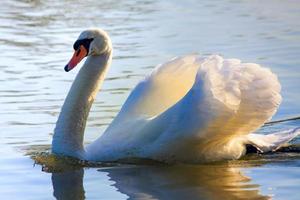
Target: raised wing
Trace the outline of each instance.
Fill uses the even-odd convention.
[[[216,55],[205,57],[191,55],[175,59],[159,67],[135,88],[126,101],[119,114],[102,136],[95,142],[91,149],[96,149],[95,153],[100,152],[105,152],[106,158],[143,157],[167,161],[177,160],[191,162],[197,162],[217,160],[239,158],[245,151],[245,143],[249,141],[245,135],[254,131],[268,120],[273,115],[281,101],[280,86],[276,76],[269,70],[261,67],[257,64],[243,63],[236,59],[225,59]]]
[[[99,156],[99,160],[114,159],[125,157],[125,155],[118,152],[122,151],[126,154],[127,150],[139,148],[149,142],[150,138],[155,137],[161,133],[159,130],[153,131],[150,128],[154,118],[155,118],[171,107],[184,97],[193,85],[199,67],[199,63],[197,63],[198,55],[189,55],[187,56],[179,57],[175,58],[164,64],[157,66],[152,73],[139,83],[133,90],[122,107],[119,113],[101,136],[91,144],[86,147],[90,157],[93,158]],[[133,157],[138,155],[132,154]],[[155,128],[154,124],[151,128]],[[98,152],[102,152],[100,156]]]
[[[242,63],[238,60],[234,59],[229,59],[225,60],[219,56],[210,56],[206,58],[198,58],[199,67],[195,81],[192,87],[186,95],[176,104],[161,115],[154,119],[152,127],[161,127],[152,143],[147,156],[151,155],[156,159],[163,159],[172,157],[175,160],[187,161],[216,160],[239,158],[245,151],[244,145],[247,141],[243,136],[254,131],[265,123],[276,111],[281,101],[280,90],[280,85],[275,75],[268,69],[263,68],[256,64],[246,63]]]
[[[196,75],[199,65],[197,62],[197,55],[190,55],[186,56],[180,57],[175,58],[164,64],[158,66],[154,69],[152,73],[143,80],[135,87],[122,107],[121,110],[116,118],[113,123],[123,122],[128,119],[129,120],[136,118],[144,117],[149,118],[156,116],[160,114],[172,106],[176,103],[189,91],[193,84],[195,80]]]

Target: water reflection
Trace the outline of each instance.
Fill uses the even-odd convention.
[[[54,192],[53,194],[56,199],[61,200],[71,199],[74,200],[80,200],[85,199],[85,192],[83,186],[83,178],[84,172],[83,168],[78,170],[70,171],[59,173],[53,173],[52,176],[52,183]]]
[[[112,181],[116,183],[113,185],[120,192],[127,195],[131,199],[268,199],[271,197],[260,194],[259,189],[259,185],[252,183],[251,178],[244,175],[239,167],[231,167],[226,164],[222,165],[181,166],[138,166],[116,167],[104,169],[100,169],[98,173],[106,172]],[[52,181],[54,192],[54,196],[58,199],[84,199],[85,193],[83,182],[84,169],[52,174]]]

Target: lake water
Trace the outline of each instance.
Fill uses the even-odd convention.
[[[88,121],[85,138],[87,144],[100,135],[117,113],[130,91],[140,79],[150,72],[155,66],[175,56],[198,52],[202,54],[218,53],[226,57],[236,57],[248,62],[255,62],[269,67],[278,75],[282,85],[283,103],[273,119],[287,118],[300,115],[300,3],[296,0],[243,0],[219,0],[215,1],[205,0],[167,1],[151,0],[100,0],[73,1],[49,0],[2,0],[0,8],[0,130],[0,199],[129,199],[300,199],[300,156],[296,153],[286,153],[262,156],[253,155],[247,156],[241,160],[203,165],[184,165],[176,166],[154,165],[122,165],[110,167],[76,167],[72,169],[65,167],[63,172],[52,173],[38,165],[30,157],[36,152],[46,152],[50,147],[53,131],[61,106],[73,80],[80,67],[66,74],[63,69],[73,52],[72,45],[80,32],[89,27],[100,27],[109,32],[114,46],[113,63],[102,89],[93,106]],[[276,130],[300,126],[298,120],[264,127],[260,132],[267,133]]]

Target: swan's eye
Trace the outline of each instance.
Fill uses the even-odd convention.
[[[79,49],[80,45],[83,45],[86,49],[88,52],[91,43],[93,40],[93,38],[85,38],[87,39],[82,39],[78,40],[74,43],[73,47],[75,51]]]

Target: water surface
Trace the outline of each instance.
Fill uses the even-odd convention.
[[[114,0],[61,1],[15,0],[2,0],[0,10],[0,127],[0,193],[2,199],[109,199],[269,199],[299,199],[298,192],[300,188],[299,161],[297,154],[282,154],[265,158],[250,157],[243,160],[208,165],[190,166],[138,166],[126,165],[122,166],[67,169],[60,173],[50,173],[42,171],[41,165],[35,165],[30,156],[33,152],[46,152],[50,147],[53,130],[62,104],[69,88],[80,66],[72,72],[64,73],[63,68],[73,52],[72,45],[80,32],[89,27],[100,27],[109,32],[114,46],[113,63],[102,89],[93,105],[87,126],[85,138],[86,143],[92,141],[100,135],[117,113],[130,91],[140,79],[150,72],[156,65],[176,56],[197,52],[202,54],[217,53],[229,58],[236,57],[248,62],[254,62],[270,67],[278,76],[282,84],[283,102],[274,119],[296,116],[300,114],[300,71],[298,70],[300,61],[300,3],[296,0],[262,0],[230,0],[204,1],[190,0],[185,1],[131,0],[122,1]],[[260,132],[267,133],[276,130],[299,126],[300,122],[296,121],[264,127]]]

